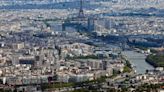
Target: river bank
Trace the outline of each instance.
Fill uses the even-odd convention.
[[[145,61],[146,57],[146,55],[142,53],[140,53],[133,51],[123,51],[122,54],[125,55],[131,64],[134,70],[135,70],[137,74],[143,74],[147,71],[145,70],[153,70],[154,68],[154,67]]]
[[[164,55],[162,54],[158,54],[154,55],[148,55],[146,58],[146,62],[155,67],[164,67]]]

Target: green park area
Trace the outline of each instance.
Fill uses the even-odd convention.
[[[158,54],[154,55],[151,55],[147,56],[146,60],[147,62],[155,67],[164,67],[164,54]]]

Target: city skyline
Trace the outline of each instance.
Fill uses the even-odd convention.
[[[0,92],[76,92],[164,92],[164,0],[83,0],[9,0],[0,0]]]

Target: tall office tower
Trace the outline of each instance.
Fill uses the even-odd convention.
[[[94,19],[90,18],[88,18],[88,31],[94,31],[95,26],[94,25]]]

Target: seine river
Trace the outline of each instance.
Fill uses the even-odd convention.
[[[153,66],[149,65],[145,60],[146,57],[145,54],[140,53],[133,51],[123,51],[123,53],[122,51],[123,55],[125,55],[132,65],[136,67],[133,68],[135,69],[137,74],[144,74],[146,70],[154,69]]]

